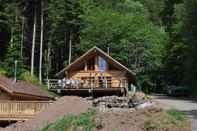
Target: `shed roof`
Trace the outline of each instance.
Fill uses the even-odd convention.
[[[72,63],[63,69],[54,76],[58,76],[57,77],[59,76],[64,73],[64,72],[69,70],[76,66],[80,66],[79,65],[84,63],[85,61],[83,60],[87,60],[91,58],[91,56],[95,55],[96,54],[97,54],[103,57],[110,63],[117,67],[119,69],[125,70],[127,73],[133,76],[137,75],[133,72],[133,71],[129,69],[125,66],[123,65],[119,62],[113,58],[108,54],[104,52],[104,51],[99,48],[95,46],[95,47],[92,48],[85,53],[77,59]]]
[[[34,96],[41,97],[49,98],[53,98],[52,96],[48,94],[49,93],[45,91],[34,85],[29,82],[20,80],[17,80],[16,82],[12,79],[8,78],[4,76],[0,76],[0,88],[2,88],[6,91],[12,94],[22,94]]]

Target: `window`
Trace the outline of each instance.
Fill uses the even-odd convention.
[[[99,71],[103,72],[107,71],[107,63],[105,59],[99,56],[98,59],[98,63]]]

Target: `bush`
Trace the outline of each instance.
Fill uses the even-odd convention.
[[[0,67],[0,75],[6,75],[7,73],[7,71],[3,68]]]
[[[63,118],[59,120],[54,123],[49,124],[45,127],[40,130],[41,131],[55,131],[53,130],[62,131],[66,131],[70,129],[76,131],[74,130],[81,129],[84,131],[91,131],[95,126],[93,122],[93,117],[95,114],[95,112],[86,112],[88,113],[84,113],[78,116],[70,115],[66,116],[68,117],[63,117]]]
[[[184,121],[186,121],[186,114],[183,112],[177,111],[174,109],[170,109],[172,110],[168,110],[167,113],[170,118],[171,119],[173,123],[181,125],[180,124]]]
[[[40,84],[39,83],[39,82],[38,78],[34,75],[32,76],[29,71],[23,71],[25,72],[21,73],[20,78],[22,80],[24,80],[32,83],[36,85]]]

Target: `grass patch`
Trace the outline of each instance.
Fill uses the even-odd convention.
[[[183,122],[185,122],[187,119],[186,114],[183,112],[178,111],[174,109],[171,109],[165,112],[167,113],[169,118],[174,124],[179,125]]]
[[[190,129],[190,124],[185,113],[177,111],[178,110],[171,109],[169,109],[171,110],[163,111],[158,115],[159,116],[153,117],[147,120],[144,124],[145,129],[148,131],[177,131],[181,129],[183,129],[185,131],[189,131]]]
[[[7,73],[7,71],[3,68],[0,67],[0,75],[6,75]]]
[[[53,123],[49,124],[40,130],[41,131],[65,131],[69,130],[76,131],[80,129],[80,130],[87,131],[91,131],[95,126],[94,122],[93,124],[93,119],[96,113],[94,112],[86,112],[88,113],[84,113],[78,116],[73,115],[69,115],[60,119]]]

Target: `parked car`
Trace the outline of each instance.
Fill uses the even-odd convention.
[[[168,86],[167,89],[167,94],[171,96],[188,96],[192,93],[191,92],[190,88],[189,88],[185,86],[178,86],[170,85],[172,86]]]

